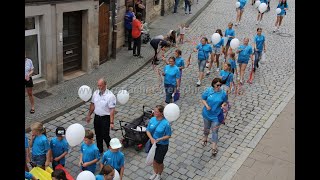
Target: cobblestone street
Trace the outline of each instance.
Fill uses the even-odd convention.
[[[198,68],[195,52],[192,57],[192,64],[183,71],[181,87],[181,96],[177,104],[180,108],[180,118],[172,123],[172,136],[170,140],[169,149],[164,160],[165,167],[162,179],[168,180],[172,179],[217,180],[231,179],[287,104],[295,94],[295,0],[288,0],[289,10],[284,18],[279,33],[272,33],[276,17],[275,11],[278,1],[272,0],[270,12],[265,13],[261,25],[256,26],[257,10],[248,2],[245,8],[240,25],[234,28],[237,37],[241,43],[246,36],[250,39],[249,44],[252,44],[252,40],[256,33],[257,27],[262,27],[266,40],[267,53],[265,62],[257,69],[255,78],[252,84],[244,84],[245,94],[236,97],[232,94],[229,99],[233,107],[228,114],[229,122],[219,129],[218,155],[212,158],[210,144],[204,147],[200,143],[203,133],[202,105],[200,100],[203,90],[211,84],[211,80],[219,74],[215,72],[206,77],[200,87],[196,87]],[[117,104],[116,108],[115,123],[116,128],[120,127],[118,120],[130,121],[142,115],[142,106],[154,107],[159,104],[163,104],[165,96],[162,86],[158,89],[160,81],[154,72],[152,66],[148,64],[138,72],[111,89],[115,95],[121,89],[127,89],[130,94],[130,99],[125,105]],[[212,34],[219,28],[224,32],[229,22],[235,22],[236,15],[235,6],[235,1],[213,0],[210,4],[192,23],[184,39],[191,39],[195,37],[199,40],[201,35],[211,38]],[[125,163],[124,180],[141,180],[148,179],[152,174],[152,167],[145,164],[147,154],[143,151],[138,152],[132,147],[121,149],[125,156]],[[87,124],[84,120],[89,108],[89,101],[83,105],[45,124],[49,139],[55,135],[56,126],[62,126],[67,129],[70,124],[79,123],[85,127],[93,130],[93,123]],[[80,172],[78,165],[79,159],[79,146],[72,147],[66,159],[66,167],[72,176],[76,177]],[[185,61],[194,47],[192,42],[178,46],[182,51]],[[111,131],[110,136],[122,139],[121,131]],[[175,48],[171,49],[165,53],[166,57],[172,56]],[[245,75],[245,82],[248,78],[250,62]],[[96,89],[95,84],[98,77],[90,85]],[[162,61],[158,68],[165,66]],[[150,54],[154,51],[150,49]]]

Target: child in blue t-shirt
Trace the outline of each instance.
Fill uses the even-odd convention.
[[[103,165],[101,170],[99,174],[97,175],[96,176],[96,180],[113,180],[113,179],[115,175],[115,170],[109,165]]]
[[[38,122],[36,122],[31,125],[31,133],[30,146],[32,150],[31,156],[32,154],[32,160],[33,164],[42,168],[45,169],[45,167],[49,166],[50,160],[50,153],[51,155],[50,149],[49,142],[46,136],[45,135],[45,131],[46,131],[42,123]]]
[[[56,128],[56,137],[53,137],[50,142],[51,153],[52,161],[52,168],[55,169],[55,167],[59,164],[61,164],[64,168],[65,164],[65,156],[67,155],[69,147],[68,148],[68,144],[65,138],[64,139],[65,131],[66,131],[63,127],[60,127]]]
[[[238,74],[236,63],[236,59],[235,54],[233,51],[229,56],[228,64],[229,62],[231,66],[231,72],[234,74]]]
[[[231,71],[231,64],[227,63],[224,63],[224,69],[220,71],[220,75],[222,80],[225,81],[226,81],[225,86],[225,87],[220,87],[224,89],[225,88],[225,90],[227,93],[228,94],[230,93],[232,88],[233,82],[233,73]]]
[[[120,150],[120,149],[122,146],[118,138],[112,138],[110,142],[110,149],[104,153],[104,154],[101,161],[101,169],[102,169],[104,165],[109,165],[118,171],[120,175],[121,180],[122,179],[124,172],[124,155]]]
[[[93,139],[94,135],[92,131],[90,130],[86,130],[85,133],[84,141],[82,143],[80,149],[80,158],[79,165],[83,171],[86,170],[91,171],[94,175],[95,173],[96,167],[96,163],[99,161],[100,157],[100,155],[98,147],[93,143],[94,141]]]

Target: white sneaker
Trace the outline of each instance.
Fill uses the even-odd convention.
[[[238,25],[240,25],[240,22],[238,22]]]
[[[156,178],[157,174],[152,174],[154,175],[150,176],[149,180],[154,180]]]
[[[209,75],[210,73],[210,71],[208,71],[207,70],[206,75]]]
[[[259,23],[259,21],[257,21],[256,24],[257,26]]]
[[[276,26],[273,31],[274,32],[276,32],[278,29]]]
[[[154,180],[160,180],[161,179],[161,175],[159,174],[157,174]]]
[[[201,81],[199,79],[197,83],[196,82],[197,86],[199,86],[201,85]]]

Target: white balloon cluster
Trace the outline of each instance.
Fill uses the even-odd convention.
[[[169,103],[171,104],[166,105],[164,109],[164,113],[163,113],[166,119],[170,122],[174,121],[178,119],[180,115],[180,110],[178,106],[174,103]]]
[[[220,34],[218,33],[214,33],[211,38],[212,44],[214,45],[220,42],[221,38]]]
[[[255,3],[255,7],[258,8],[261,3],[261,1],[256,1]]]
[[[85,136],[85,130],[83,126],[80,124],[76,123],[69,126],[66,131],[66,139],[69,145],[71,146],[75,146],[80,144],[83,140]]]
[[[267,4],[265,3],[261,3],[258,8],[260,13],[264,13],[267,9]]]
[[[279,8],[277,8],[276,11],[277,14],[280,14],[281,13],[281,9]]]
[[[235,38],[231,40],[230,45],[233,50],[237,49],[239,47],[240,43],[240,41],[236,38]]]

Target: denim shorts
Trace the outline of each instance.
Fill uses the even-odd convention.
[[[198,64],[199,70],[200,72],[204,72],[204,70],[206,66],[206,60],[198,60]]]
[[[237,62],[240,64],[248,64],[249,60],[249,59],[246,60],[240,59],[239,58]]]
[[[32,162],[33,162],[38,166],[45,166],[46,158],[46,154],[42,154],[44,155],[32,155]]]
[[[213,47],[212,49],[212,53],[216,54],[220,54],[221,50],[221,47]]]

